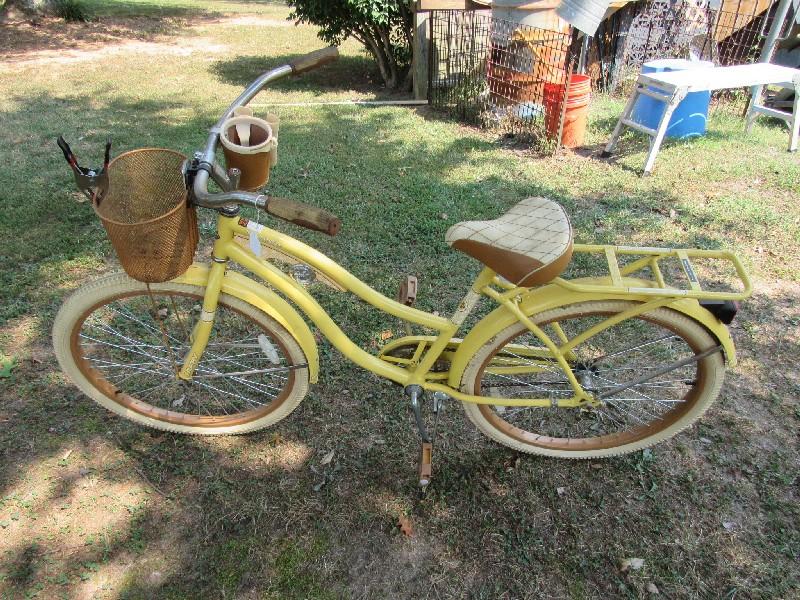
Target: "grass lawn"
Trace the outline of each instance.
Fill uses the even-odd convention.
[[[257,112],[276,111],[282,118],[280,160],[270,182],[270,191],[324,207],[343,218],[343,232],[333,240],[280,222],[277,226],[313,243],[382,292],[392,296],[406,273],[420,277],[419,307],[447,314],[453,310],[480,265],[444,245],[444,231],[459,220],[494,217],[528,195],[546,195],[563,203],[573,218],[577,241],[733,249],[742,255],[758,286],[732,327],[741,361],[728,375],[721,399],[696,427],[651,450],[606,461],[570,462],[518,455],[481,437],[454,402],[447,406],[434,459],[434,483],[424,497],[415,488],[416,435],[400,390],[349,364],[324,341],[322,379],[295,413],[271,430],[243,437],[200,439],[148,431],[113,416],[76,391],[61,375],[48,342],[52,320],[64,296],[87,280],[117,267],[102,228],[90,207],[82,203],[54,140],[63,133],[83,163],[99,163],[105,136],[113,136],[115,153],[150,145],[190,153],[203,145],[207,129],[242,87],[264,69],[323,45],[311,27],[292,25],[281,2],[181,0],[86,1],[100,19],[84,25],[51,21],[0,28],[0,120],[3,142],[0,187],[0,359],[0,557],[0,598],[638,598],[655,594],[670,598],[793,598],[800,587],[798,481],[800,306],[800,163],[788,152],[785,127],[763,120],[746,136],[740,119],[719,112],[703,139],[665,144],[651,178],[639,178],[646,143],[630,137],[612,162],[596,158],[622,106],[619,100],[599,98],[592,107],[587,151],[540,158],[431,112],[397,107],[275,106],[280,103],[384,97],[376,69],[355,44],[345,44],[338,64],[262,92],[254,101]],[[320,298],[353,337],[369,347],[397,322],[331,291]],[[645,560],[641,569],[620,568],[631,557]],[[400,516],[411,521],[411,536],[397,530]]]

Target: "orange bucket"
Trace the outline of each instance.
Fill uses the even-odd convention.
[[[560,142],[564,147],[571,148],[581,146],[584,142],[591,91],[590,77],[586,75],[574,74],[570,76],[570,83],[568,93],[565,98],[565,84],[546,83],[543,90],[545,113],[546,130],[550,139],[557,139],[559,126],[563,106],[564,110],[564,122]]]

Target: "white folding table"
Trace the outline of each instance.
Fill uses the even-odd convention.
[[[750,87],[751,95],[746,120],[746,131],[749,131],[758,115],[765,115],[786,121],[790,129],[789,151],[797,151],[800,134],[800,70],[767,63],[757,63],[735,66],[641,74],[609,141],[603,153],[606,157],[611,155],[625,126],[647,134],[650,138],[650,147],[644,168],[644,175],[650,174],[673,112],[688,93]],[[637,100],[643,94],[665,103],[666,108],[656,129],[652,129],[632,120],[631,115]],[[765,85],[774,85],[794,90],[794,100],[791,114],[764,106],[759,103]]]

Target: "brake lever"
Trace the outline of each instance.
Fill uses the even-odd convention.
[[[77,188],[90,200],[95,201],[99,204],[109,187],[108,168],[112,143],[111,138],[107,138],[105,149],[103,166],[99,169],[85,168],[80,166],[68,143],[64,139],[61,135],[57,138],[57,143],[63,154],[65,159],[72,169]]]

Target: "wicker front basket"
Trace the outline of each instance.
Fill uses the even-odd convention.
[[[186,156],[170,150],[149,148],[127,152],[116,157],[109,165],[109,190],[103,197],[93,205],[104,226],[124,270],[134,279],[148,283],[164,282],[183,274],[192,263],[199,237],[195,208],[188,206],[186,190],[181,168]]]

